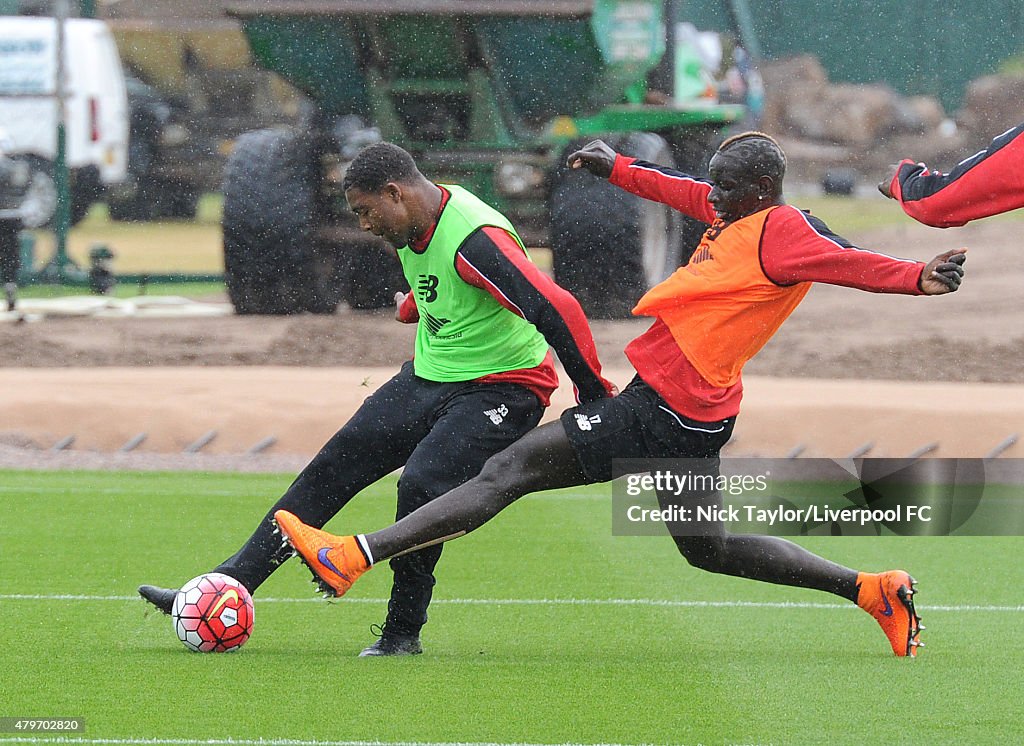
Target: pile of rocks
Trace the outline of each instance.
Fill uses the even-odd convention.
[[[766,94],[761,128],[779,139],[787,152],[791,179],[816,183],[841,185],[860,180],[875,183],[886,173],[889,165],[907,156],[939,168],[951,168],[959,159],[985,146],[993,136],[1019,123],[1024,116],[1020,103],[1024,98],[1024,77],[993,75],[973,81],[966,92],[964,108],[950,116],[937,99],[929,96],[903,96],[884,84],[831,83],[819,60],[811,55],[764,62],[761,68]]]

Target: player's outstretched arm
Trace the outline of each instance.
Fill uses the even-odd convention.
[[[924,164],[905,159],[891,167],[886,177],[877,187],[882,194],[897,201],[909,216],[926,225],[943,228],[961,226],[971,221],[1024,207],[1024,170],[1020,168],[1024,154],[1024,122],[993,138],[988,147],[961,161],[947,173],[932,169]]]
[[[921,291],[926,295],[939,295],[954,292],[959,288],[965,272],[964,265],[966,258],[966,249],[962,248],[948,251],[938,255],[928,262],[922,271],[919,283]]]
[[[788,285],[800,282],[827,283],[871,292],[916,295],[936,295],[955,291],[962,280],[965,249],[947,251],[927,262],[899,258],[859,247],[831,231],[820,219],[788,206],[782,206],[773,211],[767,220],[761,243],[761,263],[767,277],[777,284]]]
[[[707,200],[712,185],[705,179],[696,178],[670,167],[644,161],[619,154],[602,140],[594,140],[568,156],[566,165],[575,169],[585,169],[595,176],[608,179],[616,186],[639,197],[664,204],[709,225],[715,220],[715,212]]]

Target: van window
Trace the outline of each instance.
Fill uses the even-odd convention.
[[[0,95],[52,95],[56,74],[56,61],[51,49],[52,42],[46,38],[35,37],[19,38],[0,39]]]

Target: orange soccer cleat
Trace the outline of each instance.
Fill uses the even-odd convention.
[[[293,514],[284,510],[277,510],[273,517],[285,540],[297,553],[299,557],[314,575],[314,580],[325,595],[340,597],[344,595],[360,575],[369,569],[370,565],[355,536],[339,537],[307,525]]]
[[[916,581],[905,571],[895,570],[876,574],[870,573],[858,573],[857,584],[859,588],[857,602],[859,607],[871,614],[879,624],[889,640],[895,655],[902,657],[916,657],[917,651],[925,645],[918,639],[921,631],[925,629],[915,611],[913,599]]]

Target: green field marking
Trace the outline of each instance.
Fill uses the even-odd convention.
[[[168,618],[150,613],[134,595],[139,582],[175,584],[212,566],[234,550],[292,479],[289,475],[2,471],[0,481],[4,518],[0,526],[0,636],[4,641],[3,716],[84,716],[83,743],[204,742],[343,744],[452,743],[548,744],[639,743],[1007,743],[1024,730],[1020,707],[1024,617],[1020,613],[1024,540],[1018,537],[813,537],[798,542],[837,561],[871,570],[903,565],[921,581],[920,605],[928,648],[917,661],[894,659],[873,619],[832,596],[703,573],[686,565],[666,537],[613,537],[610,528],[610,488],[598,487],[526,497],[477,532],[446,547],[424,641],[426,654],[412,659],[366,660],[354,656],[372,638],[367,627],[383,619],[391,571],[376,567],[338,604],[316,601],[303,566],[289,561],[257,592],[254,638],[236,655],[191,654],[174,638]],[[369,530],[389,522],[395,506],[393,477],[363,492],[328,525],[336,531]]]

